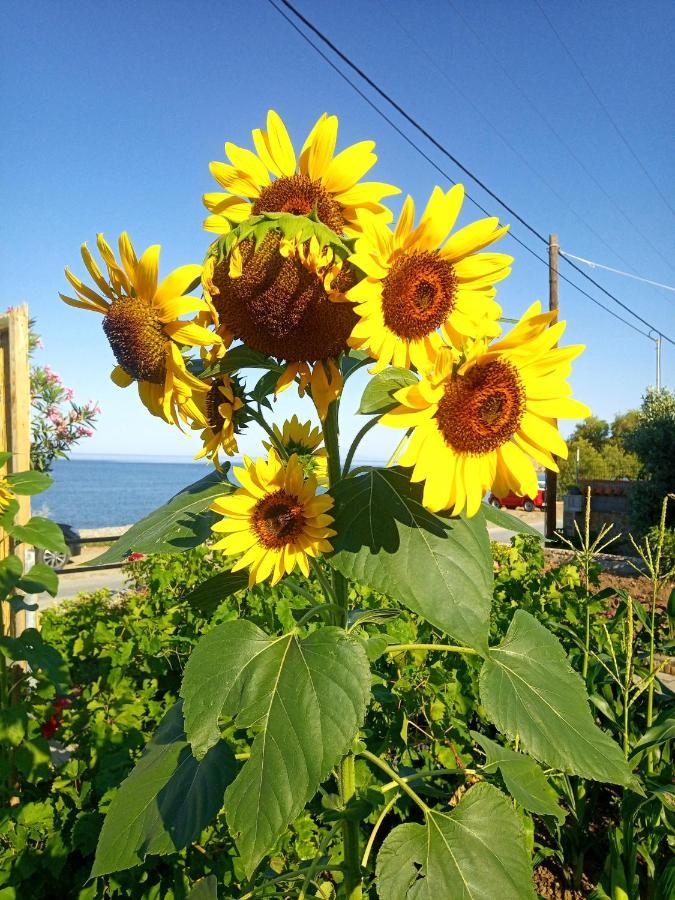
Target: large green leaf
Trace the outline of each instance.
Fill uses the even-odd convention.
[[[231,349],[218,361],[204,370],[203,375],[208,376],[220,374],[231,374],[242,369],[262,368],[278,372],[283,371],[283,366],[268,356],[245,345],[241,344]]]
[[[11,525],[6,529],[17,542],[23,542],[34,547],[49,550],[55,553],[67,553],[68,549],[64,541],[63,533],[59,525],[43,517],[34,516],[24,525]]]
[[[70,678],[68,668],[63,658],[57,649],[44,641],[41,635],[36,629],[27,628],[17,637],[8,636],[0,637],[0,651],[8,658],[14,661],[26,661],[33,671],[42,669],[50,680],[56,685],[63,685],[68,683]]]
[[[212,615],[225,598],[248,586],[248,571],[231,572],[231,571],[217,573],[203,582],[186,596],[186,600],[191,606],[207,616]]]
[[[500,646],[491,648],[480,673],[480,690],[481,700],[492,722],[511,739],[519,735],[522,748],[537,759],[565,772],[577,774],[600,781],[621,784],[640,790],[639,784],[631,773],[620,747],[594,723],[582,678],[571,668],[561,643],[528,612],[518,609]]]
[[[366,655],[360,643],[337,627],[323,627],[301,641],[295,632],[271,638],[248,620],[235,620],[216,627],[198,642],[186,666],[181,693],[184,700],[185,727],[195,755],[200,759],[219,738],[219,717],[232,717],[237,729],[256,728],[250,757],[225,795],[225,813],[248,876],[314,794],[333,767],[348,750],[363,720],[370,691],[370,674]]]
[[[45,473],[37,471],[25,471],[8,475],[6,479],[12,491],[18,495],[35,495],[44,491],[53,483],[53,479]]]
[[[18,584],[21,578],[23,570],[23,564],[20,558],[13,554],[5,558],[0,560],[0,600],[5,599],[14,589]]]
[[[535,895],[531,877],[531,868],[524,841],[521,821],[506,797],[493,786],[483,783],[472,787],[464,796],[455,809],[448,813],[430,809],[425,815],[425,824],[403,824],[394,829],[383,843],[378,855],[376,871],[378,893],[382,900],[494,900],[534,900]]]
[[[545,536],[532,526],[502,509],[498,509],[489,504],[484,504],[481,508],[485,519],[490,523],[510,531],[534,536],[543,541]]]
[[[393,367],[387,368],[382,372],[374,376],[367,384],[361,399],[358,411],[361,414],[382,414],[394,408],[398,403],[393,397],[394,393],[402,388],[412,385],[418,381],[417,376],[408,369]]]
[[[8,529],[12,524],[19,510],[19,501],[13,498],[10,499],[0,515],[0,528]]]
[[[18,588],[27,594],[32,594],[44,592],[48,592],[51,596],[55,597],[58,590],[58,576],[53,568],[43,563],[37,563],[18,581]]]
[[[188,896],[188,900],[217,900],[218,896],[217,885],[217,879],[215,875],[209,875],[198,880],[193,886]]]
[[[115,542],[107,551],[92,560],[92,564],[104,564],[124,561],[131,552],[141,552],[145,554],[165,553],[169,554],[182,552],[200,545],[209,537],[211,526],[218,517],[207,508],[215,498],[231,491],[235,488],[227,479],[228,462],[220,472],[216,470],[181,491],[165,504],[138,522]]]
[[[421,486],[411,483],[405,471],[399,468],[385,469],[372,468],[339,483],[334,490],[336,536],[332,541],[335,552],[327,561],[346,576],[392,597],[457,639],[483,653],[487,652],[490,607],[492,599],[493,566],[490,545],[484,521],[480,516],[469,519],[434,515],[426,510],[421,503]]]
[[[558,797],[549,784],[541,768],[527,755],[508,749],[480,734],[472,731],[471,735],[486,753],[485,773],[492,774],[499,768],[507,788],[516,801],[526,809],[541,815],[555,816],[561,823],[565,818],[565,813],[558,804]]]
[[[182,704],[179,700],[166,714],[137,764],[116,793],[109,808],[100,834],[91,877],[112,873],[138,865],[148,854],[169,854],[188,846],[214,818],[222,806],[224,791],[236,773],[236,763],[230,748],[220,740],[199,762],[192,754],[183,729]]]

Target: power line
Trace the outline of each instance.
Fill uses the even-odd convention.
[[[492,60],[504,76],[541,120],[571,157],[628,225],[640,236],[647,246],[657,255],[672,269],[672,262],[654,244],[648,236],[644,233],[631,216],[620,206],[588,167],[583,160],[568,143],[555,126],[512,76],[506,67],[502,65],[487,42],[483,40],[479,33],[468,20],[460,8],[451,0],[447,0],[448,5],[462,22],[483,50]],[[615,248],[609,247],[620,261],[632,269],[631,264],[618,253]],[[604,239],[599,238],[604,245],[610,247]],[[578,216],[572,207],[573,212]]]
[[[398,27],[426,58],[435,69],[453,89],[498,136],[504,144],[540,181],[575,217],[591,234],[611,252],[615,252],[606,239],[574,209],[567,200],[541,172],[536,169],[524,155],[511,142],[472,99],[456,84],[438,64],[431,54],[419,43],[415,37],[391,11],[385,3],[380,0],[380,4]],[[628,265],[625,260],[620,260]]]
[[[614,119],[606,106],[594,88],[548,15],[539,0],[534,0],[538,8],[582,79],[611,124],[617,134],[671,213],[675,216],[675,210],[671,205],[646,167],[643,163]]]
[[[309,20],[287,0],[278,0],[298,19],[371,87],[380,96],[394,108],[399,114],[435,147],[478,185],[538,239],[548,246],[547,239],[464,165],[378,85]],[[356,90],[363,99],[390,124],[426,159],[452,183],[457,183],[445,173],[410,139],[386,117],[384,113],[350,80],[272,0],[267,1],[339,75]],[[566,262],[584,278],[649,329],[655,332],[675,346],[675,342],[616,297],[575,264],[566,258]],[[548,267],[547,262],[512,233],[512,238]],[[568,279],[561,275],[561,277],[608,312],[609,310]],[[488,216],[489,212],[474,200],[471,201]],[[648,333],[643,332],[631,324],[634,330],[650,338]],[[615,318],[625,322],[618,314],[612,312]]]
[[[559,253],[569,259],[572,259],[587,265],[593,268],[598,268],[660,288],[668,291],[675,292],[675,287],[630,273],[577,256],[562,250]]]

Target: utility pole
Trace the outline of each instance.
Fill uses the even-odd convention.
[[[660,334],[658,334],[655,341],[656,347],[656,390],[659,391],[661,390],[661,346],[662,338]]]
[[[547,469],[546,474],[545,498],[546,502],[545,533],[545,539],[553,540],[557,525],[556,505],[557,483],[557,473]],[[557,235],[551,234],[549,238],[549,310],[557,313],[559,308],[558,297],[558,262],[559,248]]]

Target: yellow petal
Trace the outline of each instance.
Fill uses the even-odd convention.
[[[164,304],[168,301],[180,297],[188,292],[189,289],[198,284],[201,277],[202,270],[202,266],[197,264],[188,264],[180,267],[176,269],[163,280],[157,289],[154,295],[154,306],[158,307]]]
[[[332,193],[338,193],[352,188],[375,163],[378,159],[372,151],[375,145],[373,141],[362,141],[345,149],[332,159],[321,179],[326,190]]]
[[[135,379],[125,371],[123,367],[118,365],[111,371],[111,380],[118,386],[124,388],[129,386]]]
[[[136,275],[134,280],[134,285],[138,297],[148,302],[152,300],[157,289],[157,285],[159,258],[161,247],[158,245],[152,245],[143,254],[136,268]]]
[[[270,181],[266,167],[254,153],[247,149],[241,148],[230,142],[225,142],[225,152],[237,170],[249,181],[260,186],[268,185]]]
[[[331,161],[336,144],[338,125],[338,120],[336,116],[328,116],[324,114],[317,122],[309,135],[301,153],[299,164],[300,173],[308,175],[311,180],[320,180]]]
[[[191,322],[178,321],[164,324],[163,329],[166,334],[178,343],[193,346],[208,346],[220,342],[218,335],[204,327]]]
[[[440,256],[450,262],[456,262],[468,255],[475,253],[493,243],[504,235],[508,230],[508,226],[498,227],[498,217],[492,217],[477,221],[461,229],[449,238],[442,248]]]
[[[296,165],[295,151],[282,118],[273,110],[269,110],[267,118],[267,141],[271,155],[282,175],[289,177],[295,173]]]

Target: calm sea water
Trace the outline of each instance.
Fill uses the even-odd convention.
[[[211,472],[211,467],[202,463],[140,462],[97,460],[58,460],[51,473],[55,483],[45,492],[33,498],[32,513],[47,515],[54,520],[78,528],[93,528],[119,526],[133,523],[164,503],[185,486],[198,480]]]
[[[32,512],[36,515],[44,515],[58,522],[68,524],[77,529],[112,527],[132,524],[164,503],[186,486],[202,478],[213,470],[207,463],[155,461],[122,461],[99,459],[56,460],[51,474],[55,482],[48,490],[32,499]],[[359,464],[368,463],[381,464],[381,461],[359,460]]]

